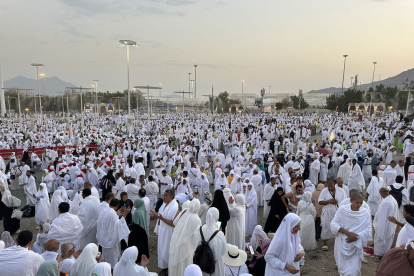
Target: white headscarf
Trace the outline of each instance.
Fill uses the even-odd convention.
[[[0,250],[5,249],[5,244],[1,239],[0,242]],[[201,275],[201,274],[200,273],[200,275]]]
[[[249,203],[254,202],[255,199],[257,202],[257,195],[255,190],[254,187],[253,183],[249,182],[248,184],[247,182],[246,192],[244,194],[246,203]],[[248,186],[251,186],[252,188],[249,192]]]
[[[312,204],[312,193],[310,191],[306,191],[303,195],[301,199],[298,204],[297,211],[299,214],[299,210],[301,214],[302,213],[307,209],[310,204]]]
[[[39,187],[38,193],[37,191],[36,196],[38,198],[42,198],[47,200],[49,203],[49,198],[46,185],[45,183],[41,183],[40,186],[42,187],[42,191]]]
[[[263,241],[264,239],[268,239],[268,238],[267,234],[263,231],[263,229],[261,225],[258,225],[254,228],[249,245],[252,246],[253,250],[255,250],[261,245],[259,242],[259,241]]]
[[[96,257],[98,253],[98,247],[97,245],[93,243],[89,243],[83,250],[82,252],[76,260],[73,265],[70,271],[71,276],[72,275],[77,275],[81,276],[85,275],[89,275],[91,271],[95,266],[97,264]]]
[[[186,258],[189,256],[183,253],[190,253],[187,249],[188,245],[187,240],[191,239],[190,243],[192,244],[192,239],[197,227],[201,225],[201,221],[198,215],[198,211],[200,208],[200,201],[197,199],[193,199],[189,204],[188,209],[183,209],[182,212],[186,211],[179,219],[175,226],[173,234],[171,239],[170,250],[170,257],[169,262],[172,266],[176,266]]]
[[[58,189],[59,190],[55,190],[53,194],[50,206],[50,218],[51,222],[59,216],[58,207],[61,202],[63,202],[63,200],[61,196],[62,194],[62,190]]]
[[[148,275],[148,274],[143,267],[138,266],[135,262],[138,256],[138,250],[136,246],[133,246],[128,248],[124,251],[120,260],[115,266],[113,272],[113,276],[135,276]],[[146,273],[144,275],[142,271]]]
[[[293,265],[295,256],[299,253],[300,243],[300,238],[298,232],[293,234],[292,229],[302,220],[296,214],[290,213],[285,216],[276,232],[272,241],[268,249],[267,254],[271,254],[275,256],[282,261],[289,265]]]
[[[112,276],[111,270],[111,266],[109,263],[105,262],[100,262],[102,263],[97,263],[90,273],[90,275],[88,276]]]
[[[188,266],[187,266],[184,273],[184,276],[202,276],[202,272],[199,266],[195,265],[196,264],[192,264]]]
[[[62,191],[62,193],[61,197],[63,201],[69,203],[70,200],[69,200],[66,189],[62,186],[58,187],[58,189]]]

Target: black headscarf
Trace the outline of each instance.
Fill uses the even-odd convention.
[[[219,213],[219,217],[218,221],[222,222],[221,223],[221,227],[224,234],[225,234],[225,230],[227,223],[228,220],[229,222],[230,216],[229,209],[222,190],[216,190],[215,192],[213,201],[211,206],[209,208],[214,207],[218,209]]]
[[[287,214],[287,210],[285,205],[283,203],[282,196],[284,195],[283,188],[279,186],[273,194],[269,203],[270,207],[271,208],[265,225],[264,232],[268,233],[271,232],[275,233],[280,224],[283,219]],[[282,191],[282,195],[277,194],[280,191]],[[278,215],[279,219],[274,216]],[[287,204],[287,199],[285,199],[285,200]]]
[[[113,175],[113,170],[109,169],[111,170],[108,170],[107,175],[104,176],[103,179],[107,179],[111,182],[109,183],[116,183],[116,180]]]

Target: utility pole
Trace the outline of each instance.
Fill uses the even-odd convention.
[[[20,91],[22,90],[26,91],[27,90],[34,90],[32,89],[26,89],[15,87],[17,88],[2,88],[0,89],[11,91],[15,91],[17,94],[18,103],[19,115],[19,131],[22,131],[22,120],[21,113],[20,96]],[[9,105],[9,112],[10,110],[10,103]]]
[[[184,123],[184,111],[185,113],[184,106],[184,94],[189,93],[193,93],[189,91],[188,92],[182,91],[178,91],[173,93],[181,93],[183,96],[183,115],[182,120]]]
[[[134,86],[135,89],[147,89],[147,94],[149,100],[149,90],[152,89],[162,89],[162,87],[160,86],[151,86],[147,85],[145,86]],[[147,112],[148,116],[148,125],[147,128],[149,133],[150,129],[150,119],[149,106],[149,102],[148,100],[148,105],[147,109],[148,108]]]
[[[343,73],[342,88],[342,95],[343,93],[344,79],[345,70],[346,60],[346,59],[348,55],[343,55],[344,59],[344,66]]]
[[[400,90],[400,92],[408,92],[407,97],[406,113],[405,115],[407,118],[408,114],[408,110],[410,99],[410,93],[413,92],[414,92],[414,90],[413,89],[410,89],[406,90]]]
[[[66,88],[74,90],[79,90],[80,99],[81,105],[81,130],[83,130],[84,125],[84,121],[83,108],[84,110],[82,95],[82,90],[86,90],[86,91],[94,88],[87,88],[83,87],[79,86],[81,87],[66,87]]]

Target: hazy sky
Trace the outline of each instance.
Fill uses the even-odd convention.
[[[130,85],[157,85],[162,82],[164,95],[179,90],[188,90],[188,72],[194,73],[193,64],[197,64],[197,96],[210,93],[212,84],[215,91],[241,92],[241,80],[245,79],[244,92],[258,93],[262,87],[271,86],[271,92],[292,93],[301,88],[306,91],[334,86],[341,87],[344,54],[348,54],[345,77],[345,87],[350,85],[350,77],[358,74],[363,83],[371,82],[373,61],[378,61],[375,80],[384,79],[414,67],[414,0],[233,0],[62,0],[0,0],[0,58],[4,81],[19,75],[36,78],[36,70],[29,65],[35,62],[47,65],[41,71],[48,76],[56,76],[75,85],[90,86],[93,79],[99,79],[99,91],[127,89],[126,66],[126,49],[119,46],[118,40],[123,39],[135,40],[140,46],[130,51]]]

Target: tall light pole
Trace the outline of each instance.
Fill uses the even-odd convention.
[[[189,88],[188,90],[190,93],[191,89],[191,73],[187,73],[189,74]],[[191,97],[189,93],[189,99]]]
[[[149,94],[149,90],[152,89],[162,89],[162,87],[160,87],[145,85],[147,86],[134,86],[135,89],[147,89],[147,102],[148,106],[147,108],[148,116],[147,114],[148,118],[147,117],[148,121],[148,127],[147,125],[148,133],[150,130],[150,119],[149,106],[150,108],[149,103],[149,98],[150,98]]]
[[[350,77],[351,79],[351,83],[350,87],[352,87],[353,79],[355,77]]]
[[[40,111],[41,119],[40,124],[42,125],[43,116],[42,115],[42,107],[41,100],[41,96],[39,93],[39,99]],[[44,88],[44,78],[45,74],[43,73],[40,74],[40,75],[42,78],[42,90],[43,94],[45,93]]]
[[[160,87],[159,94],[159,98],[161,98],[161,95],[162,83],[158,83],[159,87]]]
[[[196,75],[197,77],[196,73],[196,69],[198,65],[194,65],[195,71],[194,86],[194,98],[196,98],[196,80],[197,82]]]
[[[15,88],[0,88],[4,90],[15,91],[17,92],[18,105],[19,113],[19,131],[22,131],[22,119],[21,114],[20,97],[20,91],[23,90],[33,90],[33,89]],[[10,112],[10,102],[9,104],[9,114]],[[10,114],[9,115],[10,117]]]
[[[244,85],[244,80],[240,81],[242,82],[242,93],[243,95]]]
[[[93,88],[87,88],[83,87],[79,86],[81,87],[66,87],[66,88],[74,90],[79,90],[80,97],[81,109],[81,130],[83,131],[84,124],[84,120],[83,109],[84,109],[82,95],[82,90],[88,90]]]
[[[129,40],[120,40],[121,45],[125,45],[127,49],[127,73],[128,91],[128,131],[130,137],[131,135],[131,127],[130,109],[130,91],[129,72],[129,46],[138,46],[135,41]]]
[[[344,59],[344,64],[343,73],[342,88],[342,94],[343,92],[344,81],[345,67],[346,63],[346,59],[348,55],[343,55]]]
[[[375,69],[377,62],[373,62],[374,67],[373,70],[372,85],[371,86],[373,90],[374,92],[375,90],[373,86],[373,83],[374,79]]]
[[[93,80],[95,83],[95,95],[96,111],[96,117],[99,113],[98,108],[98,103],[97,88],[99,80]]]
[[[36,67],[37,75],[38,91],[40,107],[40,111],[42,115],[41,107],[41,102],[40,89],[39,76],[38,67],[40,66],[44,66],[44,64],[36,63],[32,63],[31,65],[35,67]],[[36,99],[35,101],[35,114],[36,112]],[[41,125],[42,123],[42,116],[41,117]]]
[[[269,93],[270,95],[270,91],[271,85],[269,85]]]

